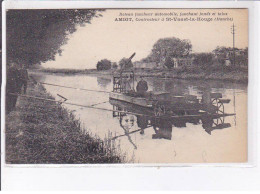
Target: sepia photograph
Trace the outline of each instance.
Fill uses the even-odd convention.
[[[248,12],[247,8],[159,9],[110,8],[104,9],[6,9],[6,69],[5,106],[4,151],[6,164],[151,164],[159,165],[163,164],[172,165],[177,164],[248,163],[248,118],[247,114],[248,90],[248,49],[250,50],[248,42]]]

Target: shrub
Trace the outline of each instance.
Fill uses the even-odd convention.
[[[106,59],[104,59],[100,61],[99,61],[96,66],[97,66],[97,70],[99,71],[103,70],[107,70],[111,69],[111,65],[112,67],[111,63],[112,62]]]

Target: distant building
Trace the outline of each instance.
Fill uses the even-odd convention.
[[[134,62],[134,67],[137,69],[157,69],[168,68],[165,65],[165,58],[162,57],[159,63],[153,62],[143,62],[137,61],[139,62]],[[173,57],[175,58],[171,58],[171,62],[172,61],[174,65],[173,68],[177,68],[183,66],[187,66],[192,65],[194,59],[191,57],[179,57],[181,58]]]
[[[141,62],[137,61],[139,62],[134,62],[134,68],[139,69],[153,69],[158,67],[159,65],[155,62]]]
[[[214,53],[214,57],[217,65],[218,64],[219,64],[227,66],[233,65],[234,57],[235,57],[235,65],[242,66],[247,66],[248,64],[248,53],[247,49],[237,49],[236,47],[234,52],[233,49],[234,48],[225,48],[227,49],[223,49],[217,52],[212,52]],[[235,56],[234,55],[235,53]]]
[[[231,66],[231,62],[229,58],[226,58],[225,61],[225,66]]]
[[[185,58],[181,57],[179,58],[172,58],[172,60],[174,64],[174,68],[175,68],[183,66],[188,66],[192,65],[193,61],[193,58],[187,57]]]

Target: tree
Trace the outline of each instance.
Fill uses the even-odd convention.
[[[159,39],[153,46],[152,52],[151,53],[151,57],[152,57],[154,62],[160,63],[162,59],[163,60],[166,61],[168,57],[169,58],[175,58],[188,56],[191,51],[192,47],[192,46],[189,40],[183,40],[173,37],[169,38],[167,38]]]
[[[195,53],[193,62],[196,66],[197,65],[201,67],[210,66],[213,64],[213,54],[211,53],[198,53],[200,54],[196,54]]]
[[[235,64],[241,66],[239,65],[243,65],[247,66],[248,64],[248,47],[244,48],[246,49],[242,49],[234,48],[234,49],[230,47],[218,47],[212,52],[217,56],[218,62],[222,65],[223,65],[225,64],[225,60],[228,59],[230,60],[231,64],[234,64],[234,52],[235,50],[235,60],[236,58]]]
[[[101,16],[100,11],[103,10],[85,9],[44,9],[40,10],[7,10],[7,26],[6,30],[7,38],[7,63],[12,62],[10,61],[31,65],[51,60],[55,60],[55,56],[62,53],[61,46],[67,43],[68,35],[76,31],[78,25],[83,25],[90,22],[92,18]]]
[[[150,54],[145,58],[141,59],[140,62],[145,63],[155,62],[153,60],[152,54]]]
[[[247,47],[244,49],[243,50],[241,53],[241,54],[237,60],[238,61],[240,62],[240,65],[248,66],[248,47]]]
[[[174,66],[174,61],[169,57],[167,57],[164,63],[165,66],[169,69],[173,68]]]
[[[111,69],[111,61],[107,60],[108,59],[104,59],[100,61],[97,63],[97,70],[99,71],[103,70],[107,70]]]
[[[230,58],[231,54],[232,50],[233,52],[233,48],[229,47],[216,47],[215,51],[214,49],[213,52],[214,54],[217,58],[217,60],[220,65],[224,65],[225,63],[225,61],[227,58],[232,59]],[[232,57],[233,59],[233,56]]]
[[[134,66],[133,65],[132,61],[129,62],[127,58],[123,58],[119,61],[119,65],[122,70],[122,68],[126,69],[130,69]]]

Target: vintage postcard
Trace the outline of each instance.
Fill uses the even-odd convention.
[[[248,163],[247,95],[248,79],[248,9],[243,8],[163,9],[121,9],[103,9],[6,9],[6,85],[5,128],[4,132],[5,144],[5,164],[12,164],[164,164]]]

